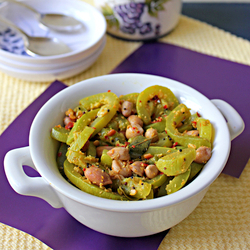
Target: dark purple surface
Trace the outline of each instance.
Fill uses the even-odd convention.
[[[119,238],[105,235],[94,231],[84,226],[71,217],[64,209],[54,209],[44,201],[38,198],[19,195],[11,188],[6,179],[3,168],[3,160],[6,153],[10,150],[28,145],[28,141],[29,129],[33,119],[39,109],[48,99],[66,86],[58,81],[56,81],[17,118],[3,133],[0,137],[0,143],[1,147],[0,156],[0,186],[1,190],[0,195],[0,222],[1,222],[26,232],[36,237],[54,249],[66,250],[88,249],[92,250],[107,249],[117,249],[121,250],[134,249],[148,249],[152,250],[157,248],[167,232],[163,232],[159,234],[147,237],[139,238]],[[122,73],[126,72],[154,74],[171,78],[179,81],[193,87],[211,99],[219,98],[224,100],[231,104],[241,115],[245,121],[246,127],[242,135],[235,139],[232,143],[232,150],[228,163],[223,173],[238,177],[243,169],[249,157],[250,147],[249,142],[249,130],[248,125],[250,121],[247,110],[250,105],[250,99],[248,95],[250,92],[250,68],[247,66],[204,55],[171,45],[159,43],[149,43],[143,45],[114,70],[112,73]],[[30,175],[35,176],[38,174],[26,167],[26,172]]]
[[[4,173],[3,162],[5,154],[11,149],[28,146],[28,142],[29,130],[34,117],[43,104],[51,97],[58,92],[67,86],[58,81],[56,81],[39,97],[25,110],[16,119],[3,133],[0,137],[0,143],[1,147],[0,156],[0,202],[0,222],[16,228],[32,235],[40,240],[55,250],[83,250],[111,250],[115,249],[124,250],[130,249],[143,250],[147,249],[152,250],[157,249],[161,241],[168,231],[163,232],[152,236],[139,238],[119,238],[102,234],[88,228],[81,224],[73,218],[63,209],[54,209],[47,203],[41,199],[33,197],[23,196],[16,193],[10,186]],[[39,176],[34,170],[25,166],[25,172],[31,176]]]
[[[250,117],[249,113],[250,101],[249,95],[250,91],[250,67],[248,66],[209,56],[195,52],[176,46],[163,43],[147,43],[142,46],[121,63],[112,73],[141,73],[157,75],[167,77],[176,80],[192,87],[199,91],[210,99],[221,99],[232,105],[239,113],[242,117],[245,123],[245,129],[241,135],[232,141],[231,153],[228,161],[223,171],[223,173],[236,177],[240,176],[250,156],[250,129],[248,126],[250,123]]]

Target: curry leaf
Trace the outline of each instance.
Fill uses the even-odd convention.
[[[131,142],[128,147],[130,156],[132,160],[133,159],[140,158],[148,149],[149,146],[151,142],[151,139],[148,139],[143,136],[136,136]]]

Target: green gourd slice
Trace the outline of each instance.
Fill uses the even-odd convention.
[[[189,181],[193,180],[196,175],[201,171],[204,165],[205,164],[199,164],[201,163],[192,162],[190,168],[191,166],[191,172],[189,177],[188,180]]]
[[[97,114],[100,109],[96,109],[82,115],[76,122],[71,130],[67,139],[67,144],[70,145],[82,131],[85,127],[89,125],[91,122],[92,121],[96,118]]]
[[[65,174],[72,183],[77,187],[83,191],[90,194],[103,198],[115,200],[127,200],[127,198],[118,194],[111,192],[105,189],[103,189],[95,185],[90,183],[89,181],[76,171],[74,169],[75,165],[70,163],[66,160],[64,163],[64,170]]]
[[[86,126],[77,138],[72,144],[70,147],[70,150],[75,151],[80,151],[81,149],[85,144],[91,136],[95,130],[94,128]]]
[[[196,125],[197,129],[199,132],[199,136],[206,139],[211,142],[212,136],[212,126],[209,120],[202,118],[198,118],[194,121],[196,121]]]
[[[149,125],[151,121],[152,109],[153,108],[149,105],[151,100],[154,100],[157,105],[159,100],[165,108],[171,110],[176,107],[179,103],[178,99],[176,97],[170,89],[166,87],[157,85],[155,85],[147,88],[140,93],[137,99],[137,103],[136,105],[138,116],[143,120],[144,124]]]
[[[188,179],[190,174],[191,168],[189,167],[187,171],[184,173],[176,176],[171,180],[170,181],[168,185],[166,186],[166,190],[168,195],[173,193],[181,189],[186,183]]]
[[[161,186],[167,181],[168,177],[164,174],[160,174],[155,177],[151,179],[145,181],[148,183],[152,185],[152,189],[153,189],[157,188]]]
[[[102,153],[101,160],[101,164],[103,165],[107,165],[105,166],[111,167],[112,165],[112,158],[107,154],[108,150],[106,149],[104,149]]]
[[[168,176],[175,176],[186,172],[189,167],[195,158],[196,157],[196,153],[195,149],[191,148],[185,148],[187,149],[179,150],[176,152],[167,155],[159,159],[156,163],[158,170],[162,172]]]
[[[56,127],[52,128],[51,133],[51,137],[58,141],[65,143],[66,143],[68,136],[70,131],[64,128],[65,127],[58,126],[54,126]]]
[[[130,196],[139,199],[146,199],[149,194],[150,194],[151,190],[151,184],[148,183],[143,181],[141,178],[137,177],[132,177],[127,178],[124,178],[121,183],[122,184],[121,187],[124,192],[127,196]]]
[[[189,118],[191,114],[190,113],[189,109],[184,104],[180,104],[171,112],[167,118],[166,123],[166,131],[169,136],[179,145],[186,147],[190,146],[196,149],[197,149],[202,146],[205,146],[211,148],[211,144],[210,141],[205,138],[187,135],[188,134],[181,133],[177,130],[177,126],[183,121]]]

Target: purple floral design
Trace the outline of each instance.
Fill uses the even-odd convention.
[[[0,49],[1,49],[8,52],[21,55],[27,55],[27,53],[25,51],[24,44],[21,36],[20,35],[9,28],[5,28],[7,29],[0,31]]]
[[[120,5],[115,6],[114,11],[122,18],[123,22],[124,23],[120,26],[120,30],[124,32],[124,33],[133,34],[138,30],[141,35],[147,34],[151,32],[152,32],[152,26],[150,22],[142,23],[140,19],[144,11],[145,4],[143,3],[137,3],[131,2],[131,3]]]

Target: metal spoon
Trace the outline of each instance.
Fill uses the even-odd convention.
[[[35,9],[28,5],[22,2],[17,1],[13,0],[7,0],[7,2],[12,2],[20,5],[32,11],[37,15],[39,22],[48,27],[57,31],[65,31],[69,32],[76,31],[82,28],[83,26],[83,24],[78,20],[70,16],[62,14],[49,13],[43,14],[39,12]]]
[[[48,56],[64,54],[70,52],[71,50],[66,44],[56,38],[42,37],[33,37],[28,35],[21,29],[11,22],[2,17],[0,17],[0,21],[12,27],[22,34],[21,35],[25,38],[23,39],[26,53],[32,56],[38,55],[43,56]]]

